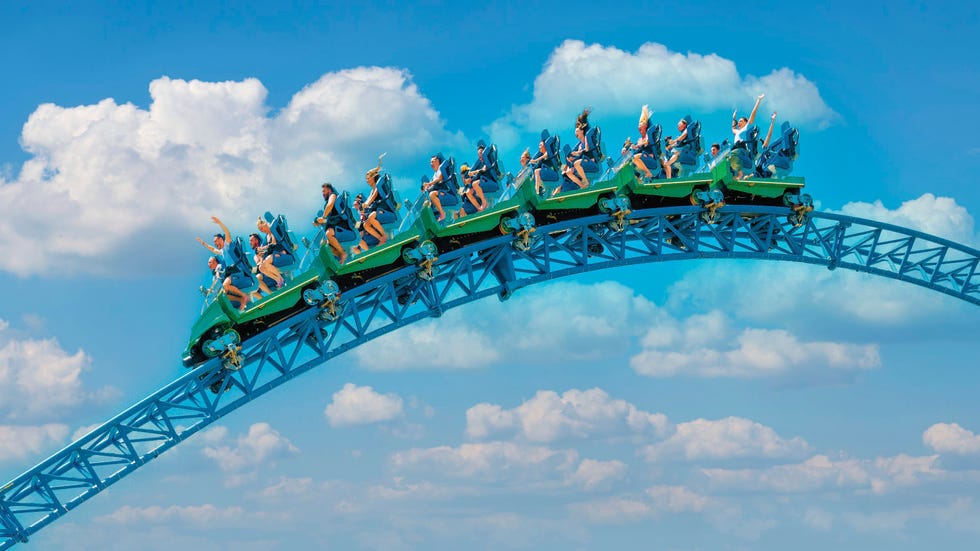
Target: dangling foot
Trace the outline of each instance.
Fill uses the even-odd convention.
[[[379,239],[379,245],[381,245],[385,244],[388,238],[387,234],[384,232],[383,231],[381,239]]]
[[[356,254],[360,254],[362,252],[359,246],[355,246],[351,248],[351,252],[356,255]]]
[[[444,212],[440,212],[440,213],[436,220],[438,222],[442,222],[445,218],[445,214]]]

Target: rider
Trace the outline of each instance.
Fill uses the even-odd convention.
[[[546,145],[546,141],[550,139],[550,135],[546,129],[541,132],[541,140],[539,143],[539,152],[528,160],[534,170],[535,180],[535,190],[540,196],[544,191],[544,186],[543,181],[553,182],[558,180],[558,172],[554,169],[555,163]]]
[[[757,99],[749,117],[745,117],[737,118],[737,110],[734,110],[732,116],[732,131],[734,135],[733,144],[733,148],[745,147],[745,138],[744,134],[748,126],[754,123],[755,116],[762,100],[766,94],[760,94]]]
[[[199,243],[213,253],[224,267],[223,273],[225,277],[223,281],[222,287],[229,299],[238,303],[238,309],[243,312],[248,304],[248,296],[240,288],[246,286],[251,283],[237,266],[228,249],[228,245],[231,240],[231,235],[226,225],[216,216],[212,216],[212,221],[220,227],[223,232],[214,234],[213,239],[214,246],[209,245],[200,237],[195,238]],[[271,292],[260,279],[259,284],[263,292]]]
[[[489,189],[498,189],[499,187],[497,176],[492,168],[488,163],[485,155],[487,148],[485,141],[481,139],[478,141],[477,148],[478,158],[469,169],[469,174],[472,180],[470,185],[479,201],[478,210],[483,210],[489,206],[483,190],[484,184],[488,183],[492,184]]]
[[[596,166],[597,160],[595,150],[596,144],[592,144],[590,139],[587,134],[590,129],[590,124],[588,118],[592,108],[587,108],[577,117],[576,124],[575,135],[579,140],[579,144],[569,153],[574,160],[564,173],[569,179],[581,188],[589,187],[589,183],[583,163],[588,163]]]
[[[378,186],[381,176],[381,166],[382,160],[386,153],[384,153],[378,157],[378,166],[365,172],[365,180],[372,189],[367,198],[362,204],[364,216],[363,228],[381,244],[386,243],[387,235],[382,225],[385,223],[394,222],[397,218],[394,212],[389,212],[385,209],[386,205],[381,190]]]
[[[655,136],[654,128],[651,125],[649,120],[652,113],[649,109],[648,105],[643,105],[642,107],[638,125],[638,129],[640,136],[637,142],[630,147],[635,151],[632,162],[635,167],[642,172],[645,178],[649,179],[653,179],[654,175],[649,166],[662,165],[663,161],[659,154],[660,146],[659,141],[659,136]]]
[[[442,222],[445,218],[445,213],[440,198],[445,199],[450,198],[451,193],[448,188],[448,182],[445,183],[440,166],[444,160],[440,154],[430,157],[430,165],[434,172],[431,180],[423,183],[422,188],[424,192],[427,192],[432,204],[438,212],[437,222]]]
[[[328,245],[340,264],[346,262],[347,254],[340,242],[338,237],[345,237],[345,241],[349,241],[348,237],[355,237],[353,228],[349,227],[349,221],[335,208],[339,195],[331,183],[327,182],[322,185],[322,195],[325,201],[325,205],[322,214],[313,221],[314,226],[320,226],[324,227]]]

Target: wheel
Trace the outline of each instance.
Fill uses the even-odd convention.
[[[784,206],[790,207],[794,205],[799,204],[801,198],[798,194],[791,191],[787,191],[783,193],[782,199]]]
[[[593,256],[601,254],[604,252],[604,246],[600,243],[589,243],[587,247],[588,254]]]
[[[598,201],[598,210],[604,214],[608,214],[612,210],[607,206],[609,201],[613,201],[616,197],[613,195],[607,195],[602,197]]]
[[[412,248],[408,246],[402,248],[401,254],[403,261],[407,264],[414,264],[415,261],[411,254]]]

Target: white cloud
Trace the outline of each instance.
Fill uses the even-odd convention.
[[[488,131],[500,143],[516,142],[517,132],[550,127],[564,122],[587,105],[601,106],[603,113],[632,114],[639,111],[639,106],[647,103],[657,110],[708,110],[729,109],[734,104],[751,104],[759,93],[766,92],[765,109],[779,111],[780,115],[796,123],[824,127],[839,117],[823,100],[815,84],[788,68],[781,68],[761,77],[740,75],[734,62],[715,54],[677,53],[658,43],[645,43],[632,53],[610,46],[567,40],[554,50],[534,83],[532,103],[513,107],[510,113],[490,125]]]
[[[923,434],[922,439],[925,444],[938,453],[949,453],[963,455],[975,455],[980,454],[980,436],[962,427],[956,423],[937,423],[928,428]]]
[[[281,498],[291,498],[309,496],[315,487],[312,477],[294,478],[281,476],[276,483],[266,487],[259,494],[264,498],[270,498],[274,499]]]
[[[45,425],[33,426],[0,425],[0,461],[12,459],[23,459],[34,456],[46,451],[53,451],[51,448],[63,443],[69,432],[67,425],[54,423],[44,424]]]
[[[391,370],[415,368],[464,368],[485,366],[504,358],[497,343],[507,342],[507,354],[519,355],[523,360],[553,363],[569,361],[594,360],[622,352],[624,337],[634,336],[663,315],[654,304],[627,287],[615,282],[605,282],[589,285],[572,282],[560,282],[522,290],[515,299],[505,302],[484,300],[447,312],[438,320],[427,320],[388,334],[353,350],[358,366],[379,370]]]
[[[102,399],[115,391],[108,386],[96,392],[89,392],[83,387],[82,373],[90,367],[91,358],[81,349],[72,354],[65,351],[54,338],[42,339],[20,338],[4,321],[0,326],[0,388],[6,389],[4,399],[0,404],[0,420],[50,419],[85,402]]]
[[[789,439],[782,438],[771,428],[751,420],[737,417],[729,417],[724,419],[716,420],[699,419],[678,424],[673,435],[661,442],[643,447],[641,454],[649,461],[658,461],[671,457],[680,456],[688,460],[714,460],[751,457],[756,458],[777,458],[797,456],[808,450],[808,445],[800,436]]]
[[[509,442],[466,443],[456,448],[445,446],[424,449],[416,448],[392,454],[391,464],[398,471],[418,470],[434,472],[446,477],[471,479],[489,482],[512,481],[540,481],[556,474],[567,475],[574,472],[579,462],[577,453],[573,450],[553,450],[547,447],[523,445]]]
[[[593,524],[623,524],[650,517],[654,514],[654,508],[647,502],[636,499],[616,497],[571,504],[569,508],[573,514],[584,518]]]
[[[917,198],[905,201],[896,209],[888,209],[879,199],[872,203],[860,202],[846,203],[839,212],[847,215],[874,220],[917,230],[956,242],[974,246],[979,243],[974,220],[965,207],[958,204],[953,197],[937,197],[930,193],[926,193]]]
[[[774,330],[746,328],[738,332],[721,312],[715,311],[705,315],[695,315],[672,326],[652,327],[642,341],[644,350],[630,359],[630,365],[639,374],[657,377],[688,375],[704,377],[767,377],[805,368],[824,367],[845,370],[867,369],[880,366],[880,360],[877,345],[858,345],[829,342],[801,342],[797,337],[782,329]],[[717,343],[734,343],[731,348],[722,350],[712,347]]]
[[[843,269],[831,271],[821,267],[780,262],[743,261],[697,266],[670,287],[667,307],[673,310],[685,305],[698,309],[715,308],[720,303],[743,318],[762,321],[781,319],[791,323],[799,318],[798,312],[806,310],[808,320],[824,318],[850,322],[854,320],[885,326],[892,326],[914,322],[920,325],[924,319],[948,318],[957,301],[936,299],[935,292],[905,283]],[[904,202],[897,209],[888,209],[879,201],[872,203],[847,203],[838,212],[906,227],[969,245],[980,243],[972,216],[952,199],[925,194],[918,198]],[[765,289],[765,300],[759,300],[759,289]],[[728,282],[723,286],[717,285],[718,280]]]
[[[339,427],[376,423],[389,421],[400,418],[404,415],[402,398],[393,393],[383,394],[376,393],[370,385],[360,387],[348,382],[341,390],[333,394],[332,402],[326,406],[324,413],[329,420],[330,426]]]
[[[501,434],[516,433],[529,440],[539,442],[550,442],[565,438],[590,438],[628,434],[664,435],[669,424],[665,415],[646,412],[621,399],[613,400],[603,389],[595,388],[584,391],[575,389],[569,390],[560,395],[553,391],[538,391],[534,397],[515,408],[507,410],[498,405],[486,403],[478,404],[468,409],[466,434],[470,437],[480,439]]]
[[[101,426],[101,423],[97,423],[89,425],[78,427],[72,434],[71,439],[73,442],[79,439],[93,431]]]
[[[717,505],[717,501],[713,498],[696,493],[682,486],[662,486],[649,487],[646,492],[654,504],[657,510],[666,511],[672,513],[701,512],[710,507]]]
[[[203,449],[203,455],[215,461],[220,469],[227,472],[237,472],[259,465],[290,453],[297,453],[298,449],[287,439],[267,423],[253,423],[249,428],[248,433],[239,437],[234,446],[208,446]]]
[[[815,455],[801,463],[774,466],[762,469],[701,469],[703,473],[715,487],[744,489],[751,491],[767,490],[782,493],[811,493],[827,489],[841,488],[856,490],[869,490],[875,493],[884,493],[900,486],[913,486],[924,480],[942,477],[946,473],[936,466],[938,455],[917,457],[900,454],[893,457],[880,457],[873,460],[847,459],[833,460],[825,455]]]
[[[575,486],[580,486],[587,490],[608,486],[611,482],[624,478],[628,468],[626,464],[617,460],[601,461],[590,459],[583,459],[573,474],[566,479],[568,483]]]
[[[130,273],[134,270],[173,270],[175,266],[187,266],[196,248],[189,236],[212,233],[208,216],[222,213],[235,234],[242,235],[257,215],[269,208],[307,213],[319,199],[318,182],[325,176],[344,182],[359,182],[382,150],[390,151],[396,163],[416,156],[427,157],[432,146],[459,143],[462,136],[447,132],[443,122],[403,69],[363,67],[327,74],[297,93],[282,111],[271,116],[265,87],[255,78],[236,82],[187,81],[163,77],[150,83],[149,109],[105,99],[96,104],[68,108],[50,104],[40,105],[24,126],[21,142],[30,156],[14,179],[0,179],[0,231],[18,254],[0,258],[0,269],[23,275],[49,272]],[[152,234],[155,255],[142,254]]]
[[[101,522],[120,524],[132,524],[141,525],[150,524],[179,523],[202,528],[241,522],[244,512],[243,508],[237,506],[224,508],[209,504],[195,506],[170,506],[164,507],[158,506],[140,507],[124,506],[107,515],[97,518]]]

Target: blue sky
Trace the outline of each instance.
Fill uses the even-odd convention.
[[[0,4],[0,235],[4,235],[0,269],[0,379],[7,390],[0,399],[0,472],[9,480],[70,441],[73,433],[104,420],[182,373],[178,360],[196,313],[206,254],[192,238],[213,233],[210,215],[218,214],[239,234],[267,207],[304,221],[316,207],[324,177],[354,190],[380,152],[401,189],[411,189],[435,149],[471,161],[476,139],[492,137],[509,167],[544,125],[568,137],[576,111],[589,104],[610,145],[634,133],[640,106],[648,102],[666,129],[687,112],[701,118],[709,142],[727,138],[730,110],[748,111],[758,90],[767,92],[759,120],[774,110],[801,127],[800,174],[822,209],[871,217],[978,246],[980,150],[971,131],[978,126],[977,8],[966,3],[895,3],[804,8],[765,2],[736,14],[729,2],[693,6],[501,3],[474,10],[435,3],[272,7],[167,2],[69,7],[46,2]],[[871,549],[972,548],[980,507],[980,414],[976,406],[979,314],[975,307],[906,284],[812,267],[743,262],[693,262],[605,271],[524,290],[507,303],[480,302],[403,330],[347,355],[239,410],[38,534],[32,548],[155,548],[518,549]],[[418,350],[436,334],[448,345],[435,356]]]

